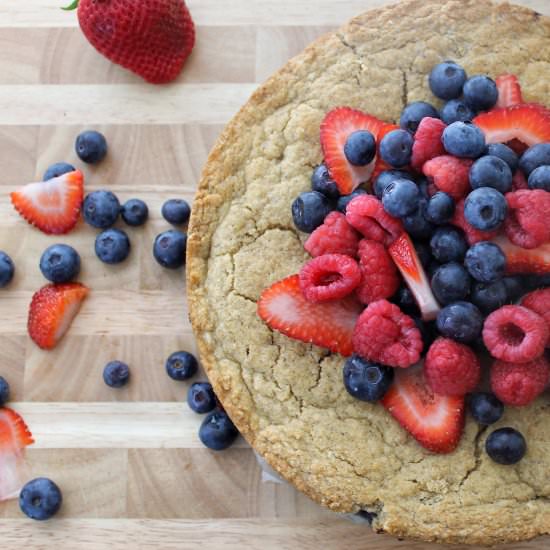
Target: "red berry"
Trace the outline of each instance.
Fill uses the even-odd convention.
[[[381,201],[372,195],[361,195],[356,197],[347,205],[346,212],[346,219],[352,226],[363,234],[368,239],[383,243],[385,246],[389,246],[403,231],[403,227],[401,221],[389,215],[384,209]]]
[[[526,295],[521,301],[521,305],[540,315],[545,321],[549,330],[549,340],[547,346],[550,342],[550,288],[536,290]]]
[[[424,164],[422,170],[425,176],[429,178],[438,189],[447,193],[452,196],[455,202],[465,197],[470,190],[469,175],[469,171],[473,161],[469,159],[463,159],[449,155],[443,155],[431,159]]]
[[[503,74],[495,79],[498,91],[498,100],[496,106],[497,108],[504,107],[509,107],[509,106],[523,103],[523,100],[520,85],[516,76],[512,74]]]
[[[512,191],[514,192],[520,190],[527,190],[529,189],[527,180],[524,175],[522,171],[518,169],[513,175],[512,184]]]
[[[367,359],[390,366],[406,368],[419,360],[423,345],[421,335],[413,319],[402,313],[398,306],[385,300],[380,300],[371,303],[359,317],[356,324],[353,336],[353,344],[354,352]]]
[[[544,320],[541,316],[522,306],[510,305],[504,306],[493,312],[485,319],[483,331],[483,340],[487,348],[493,357],[506,361],[520,363],[527,363],[541,356],[544,351],[545,345],[548,338],[548,329]]]
[[[465,200],[461,199],[456,205],[453,217],[450,221],[451,224],[463,230],[470,246],[477,243],[477,242],[490,240],[497,236],[498,231],[481,231],[471,226],[466,220],[464,214],[464,206]]]
[[[357,233],[349,224],[346,220],[345,215],[339,212],[333,211],[326,216],[323,224],[313,231],[306,241],[304,247],[313,258],[325,254],[344,254],[355,257],[356,255],[359,242],[359,237]]]
[[[359,299],[362,303],[367,304],[381,299],[388,298],[396,292],[400,283],[400,279],[395,265],[390,256],[382,244],[373,240],[362,239],[359,244],[359,257],[362,276],[361,282],[356,292]]]
[[[505,233],[512,243],[523,248],[536,248],[550,241],[550,225],[548,221],[550,214],[550,192],[538,189],[536,190],[523,190],[507,193],[506,198],[508,206],[508,214],[504,225]]]
[[[412,151],[411,165],[416,171],[421,172],[424,163],[431,159],[445,154],[445,150],[443,146],[442,137],[443,132],[446,126],[440,119],[430,117],[426,117],[421,120],[414,137],[414,141]]]
[[[439,337],[431,346],[426,356],[424,367],[425,377],[432,390],[436,393],[448,396],[462,396],[475,389],[479,382],[481,373],[481,368],[476,354],[467,346],[450,339]]]
[[[498,245],[505,254],[506,258],[506,270],[508,274],[519,273],[530,273],[545,274],[550,273],[550,242],[544,245],[535,249],[525,249],[512,244],[506,237],[500,235],[492,241]]]
[[[358,264],[354,259],[342,254],[326,254],[315,258],[307,262],[302,268],[299,275],[300,288],[305,298],[311,302],[322,302],[341,299],[350,294],[361,283],[361,271]]]
[[[550,365],[543,355],[536,360],[526,363],[521,364],[502,361],[498,360],[493,363],[491,370],[491,387],[496,396],[505,404],[515,406],[524,406],[529,404],[541,394],[545,389],[550,379]]]

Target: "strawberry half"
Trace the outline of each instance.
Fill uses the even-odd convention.
[[[388,248],[388,252],[401,273],[417,302],[424,320],[432,320],[436,318],[439,311],[440,307],[432,292],[430,284],[411,239],[407,233],[403,233],[400,237],[395,240]]]
[[[455,450],[460,440],[465,422],[463,397],[452,397],[435,394],[430,388],[425,379],[422,367],[417,366],[404,369],[395,369],[395,377],[393,383],[384,397],[381,401],[383,405],[399,423],[405,429],[425,448],[436,453],[449,453]]]
[[[355,325],[363,306],[353,297],[348,297],[342,300],[322,303],[311,303],[304,298],[299,285],[299,275],[295,274],[275,283],[270,287],[264,290],[257,304],[258,315],[270,327],[292,338],[323,347],[346,356],[351,355],[353,351],[352,338]]]
[[[501,248],[506,257],[506,269],[508,274],[521,273],[544,274],[550,273],[550,243],[547,243],[537,248],[531,249],[522,248],[513,244],[505,236],[499,236],[491,240]]]
[[[342,195],[348,195],[361,184],[367,182],[372,175],[376,162],[376,158],[366,166],[353,166],[348,162],[344,153],[344,147],[347,139],[354,131],[367,130],[372,133],[378,143],[380,130],[389,125],[375,117],[348,107],[338,107],[329,112],[321,123],[320,140],[326,164],[333,179],[336,183]]]
[[[28,332],[33,341],[40,347],[44,349],[53,349],[69,328],[72,321],[78,312],[82,302],[88,293],[88,288],[77,282],[57,285],[51,284],[45,286],[35,293],[30,304],[28,319]]]
[[[31,224],[47,234],[64,234],[73,229],[78,220],[83,199],[83,173],[77,170],[49,180],[45,182],[30,183],[11,193],[11,202],[20,215]]]
[[[503,107],[507,107],[518,104],[523,103],[521,88],[517,77],[512,74],[503,74],[495,79],[498,91],[498,99],[496,105],[497,108]]]

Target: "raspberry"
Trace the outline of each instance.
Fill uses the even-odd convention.
[[[448,396],[462,396],[475,389],[480,380],[481,368],[476,354],[467,346],[450,339],[441,337],[436,339],[429,349],[425,359],[424,368],[425,377],[432,390],[436,393]]]
[[[374,240],[388,246],[403,232],[403,227],[401,221],[389,215],[384,209],[381,201],[372,195],[360,195],[353,199],[348,205],[346,209],[346,219],[352,226],[363,234],[368,239]]]
[[[487,241],[492,239],[497,236],[498,231],[480,231],[469,224],[464,217],[464,208],[465,200],[463,199],[456,203],[455,211],[450,223],[455,226],[458,227],[464,231],[467,241],[470,246],[481,241]]]
[[[524,175],[522,171],[518,169],[513,175],[512,184],[512,191],[514,192],[520,190],[529,190],[527,180]]]
[[[325,254],[343,254],[356,257],[359,240],[358,233],[348,224],[345,215],[339,212],[333,211],[326,216],[323,224],[313,231],[305,242],[304,248],[313,258]]]
[[[360,267],[362,274],[362,280],[356,292],[359,299],[362,303],[367,304],[381,299],[388,298],[396,292],[400,283],[400,279],[395,265],[390,256],[382,244],[373,240],[362,239],[359,244],[359,253]]]
[[[359,317],[354,330],[353,339],[354,352],[366,359],[394,367],[408,367],[419,360],[423,345],[421,334],[412,318],[402,313],[399,307],[385,300],[379,300],[370,304]]]
[[[522,306],[508,305],[500,308],[489,315],[485,320],[482,336],[486,347],[494,358],[517,363],[528,363],[543,354],[548,335],[548,329],[544,320],[540,315]]]
[[[300,288],[305,298],[311,302],[322,302],[341,299],[350,294],[361,283],[361,271],[358,264],[354,259],[342,254],[326,254],[315,258],[307,262],[302,268],[299,275]]]
[[[505,404],[515,406],[524,406],[529,404],[544,391],[550,379],[550,365],[546,359],[542,356],[535,360],[527,363],[512,363],[498,360],[492,365],[490,377],[492,390],[497,397]]]
[[[411,165],[417,172],[422,172],[422,168],[425,162],[435,157],[441,156],[445,154],[445,150],[442,141],[442,135],[446,125],[439,119],[430,117],[426,117],[421,120],[414,137],[414,141],[412,151]]]
[[[438,189],[447,193],[457,201],[465,197],[470,190],[469,171],[473,161],[469,159],[464,159],[448,155],[443,155],[434,158],[426,162],[422,168],[423,173],[432,181]]]
[[[540,189],[535,190],[523,190],[507,193],[506,198],[508,206],[508,215],[505,221],[504,229],[509,240],[514,244],[523,248],[536,248],[550,241],[550,225],[547,221],[550,216],[550,193]]]
[[[550,345],[550,288],[536,290],[526,295],[521,301],[521,305],[527,308],[541,316],[544,319],[549,330],[549,339],[546,345]]]

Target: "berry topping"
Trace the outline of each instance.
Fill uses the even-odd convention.
[[[186,251],[187,235],[181,231],[175,230],[168,230],[158,235],[155,239],[153,247],[153,255],[157,262],[163,267],[170,269],[178,269],[184,265],[186,261]]]
[[[541,274],[550,273],[550,242],[535,249],[527,249],[519,247],[510,243],[508,239],[501,236],[492,240],[499,246],[506,256],[507,273],[511,274],[516,273],[526,273]]]
[[[527,447],[525,439],[521,433],[513,428],[506,427],[493,431],[486,440],[485,447],[487,453],[492,460],[503,465],[510,465],[515,464],[521,460],[526,453]]]
[[[470,393],[467,398],[467,404],[471,415],[478,424],[485,425],[489,425],[495,423],[502,417],[504,410],[504,405],[494,394],[487,392]]]
[[[408,131],[401,129],[397,129],[389,132],[380,140],[380,155],[382,159],[392,167],[399,168],[406,166],[410,163],[412,154],[413,138]]]
[[[374,181],[373,188],[374,194],[380,199],[382,199],[383,193],[387,186],[391,183],[396,179],[408,179],[413,181],[413,177],[412,174],[403,170],[385,170],[379,173]]]
[[[0,288],[4,288],[6,286],[12,281],[15,271],[15,267],[12,260],[9,255],[2,251],[0,251]]]
[[[19,505],[22,512],[31,519],[42,521],[47,520],[54,516],[59,510],[62,504],[62,495],[58,486],[52,481],[46,478],[36,478],[25,484],[21,490],[19,497]]]
[[[197,382],[190,385],[187,395],[187,402],[191,410],[199,414],[204,414],[210,412],[216,407],[217,401],[211,384],[207,382]]]
[[[428,82],[432,93],[437,97],[444,100],[454,99],[462,96],[462,89],[467,78],[466,73],[462,67],[453,61],[445,61],[434,66],[430,73]]]
[[[450,223],[463,230],[465,234],[468,244],[472,245],[478,242],[492,239],[497,236],[497,231],[481,231],[472,226],[465,218],[464,213],[465,200],[463,199],[456,204],[455,212]]]
[[[471,303],[463,301],[458,301],[444,307],[439,313],[437,319],[437,330],[444,336],[463,343],[473,342],[481,335],[483,324],[483,316],[477,307]]]
[[[506,284],[504,280],[498,280],[492,283],[483,283],[477,282],[473,285],[470,296],[471,302],[478,307],[481,312],[486,315],[510,302],[509,296]]]
[[[183,199],[170,199],[162,205],[161,213],[164,219],[171,224],[176,226],[185,224],[188,222],[191,212],[191,208],[187,201]]]
[[[313,231],[304,244],[304,248],[313,258],[325,254],[345,254],[349,256],[355,257],[357,253],[359,238],[358,234],[350,225],[347,221],[345,215],[339,212],[331,212],[326,217],[323,223]]]
[[[166,372],[171,379],[178,381],[186,380],[194,376],[198,370],[198,362],[195,356],[191,353],[187,351],[175,351],[167,359],[165,363],[165,368]]]
[[[548,222],[550,215],[550,193],[542,190],[520,190],[506,195],[506,199],[509,213],[505,225],[505,231],[508,238],[512,243],[523,248],[536,248],[550,241],[550,225]]]
[[[341,196],[338,187],[332,178],[331,178],[326,164],[322,163],[314,168],[311,178],[311,182],[312,190],[320,193],[331,199],[337,199]]]
[[[497,157],[506,162],[513,174],[517,170],[519,161],[517,154],[508,146],[504,144],[500,143],[489,143],[486,150],[486,155],[493,156]]]
[[[123,204],[120,211],[121,216],[123,220],[127,225],[136,227],[143,225],[147,221],[149,212],[147,205],[145,202],[139,199],[130,199]]]
[[[426,162],[423,167],[423,173],[431,180],[438,190],[442,191],[450,195],[453,199],[457,201],[466,196],[470,190],[469,173],[472,161],[468,159],[462,159],[448,155],[443,155],[434,158]]]
[[[84,200],[83,207],[83,216],[86,223],[96,228],[105,229],[112,226],[118,219],[120,212],[120,203],[116,195],[109,191],[103,190],[99,190],[88,194]]]
[[[49,247],[45,250],[41,257],[39,266],[41,271],[45,278],[54,283],[66,283],[76,278],[80,271],[81,260],[79,254],[73,247],[63,244],[57,244]]]
[[[349,135],[344,146],[344,153],[347,160],[352,166],[366,166],[374,159],[377,150],[375,138],[372,133],[367,130],[358,130]]]
[[[358,188],[348,195],[344,195],[338,198],[336,205],[336,209],[340,212],[344,214],[346,213],[347,206],[355,197],[368,194],[367,190],[360,188]]]
[[[490,283],[502,278],[505,272],[506,264],[506,258],[499,246],[491,242],[482,241],[472,246],[466,253],[464,264],[470,275],[477,281],[484,283]]]
[[[433,274],[431,281],[432,290],[437,300],[444,305],[457,301],[464,300],[469,295],[471,287],[471,280],[469,275],[465,268],[460,264],[455,262],[449,262],[438,267]]]
[[[52,164],[48,167],[43,176],[43,182],[60,176],[68,173],[76,171],[76,168],[72,165],[68,163],[64,162],[60,162]]]
[[[523,297],[521,304],[522,306],[527,308],[541,316],[545,321],[549,330],[550,335],[550,288],[546,288],[544,289],[539,289],[531,292]],[[550,339],[546,344],[550,343]]]
[[[496,104],[498,97],[498,91],[495,81],[484,75],[476,75],[467,79],[463,87],[464,102],[475,111],[481,111],[490,109]]]
[[[545,191],[550,191],[550,165],[543,165],[533,170],[529,176],[528,181],[528,189],[541,189]]]
[[[443,132],[446,126],[439,118],[425,117],[421,121],[415,134],[412,149],[411,165],[416,171],[421,172],[423,164],[431,159],[445,154],[442,139]]]
[[[104,368],[103,375],[103,379],[106,385],[113,388],[120,388],[124,386],[128,383],[130,377],[130,373],[128,365],[120,361],[110,361]]]
[[[398,178],[393,180],[390,184],[386,186],[382,196],[382,204],[387,213],[394,217],[400,218],[412,214],[417,208],[420,195],[417,185],[411,180],[402,178]]]
[[[97,164],[105,158],[108,149],[105,137],[100,133],[96,131],[85,131],[78,135],[75,144],[75,150],[78,156],[83,162],[91,164]]]
[[[408,104],[402,111],[399,123],[401,128],[413,134],[416,132],[422,119],[426,117],[435,118],[439,118],[439,112],[430,104],[423,101],[417,101]]]
[[[520,84],[516,76],[512,74],[503,74],[496,78],[496,84],[498,92],[498,99],[495,107],[508,107],[514,105],[523,103],[523,101]]]
[[[402,217],[403,226],[406,232],[413,238],[423,240],[429,239],[435,228],[432,223],[429,222],[426,217],[426,211],[428,203],[427,199],[422,194],[416,203],[416,209],[409,215]]]
[[[486,155],[476,160],[470,170],[469,179],[472,189],[476,189],[480,187],[491,187],[496,189],[502,193],[507,193],[512,188],[512,172],[508,164],[503,160],[496,156]]]
[[[517,170],[514,175],[512,180],[512,184],[511,191],[514,192],[520,190],[525,190],[529,189],[528,182],[524,175],[520,170]]]
[[[548,141],[545,143],[537,143],[524,152],[519,161],[519,168],[526,177],[529,177],[532,171],[541,166],[546,165],[550,165],[550,142],[550,130],[549,133],[549,138],[543,141]]]
[[[95,240],[95,251],[98,258],[103,262],[107,264],[117,264],[123,262],[129,255],[131,246],[129,238],[125,232],[116,228],[111,228],[98,234]]]
[[[462,261],[468,248],[464,235],[461,231],[451,226],[444,226],[436,229],[430,241],[431,253],[436,260],[442,263],[446,263],[452,261]]]
[[[362,401],[373,402],[380,400],[387,392],[394,378],[394,369],[389,367],[370,362],[355,354],[346,360],[343,371],[343,377],[344,385],[349,394]]]
[[[455,156],[474,159],[479,157],[484,153],[486,146],[486,141],[483,132],[476,126],[469,122],[464,122],[458,121],[451,124],[445,128],[442,139],[445,150],[450,154]]]
[[[199,437],[201,441],[207,448],[218,451],[226,449],[235,441],[239,434],[237,429],[225,411],[215,410],[207,415],[204,420],[199,429]]]
[[[331,205],[329,199],[324,195],[316,191],[301,193],[293,202],[291,206],[292,215],[295,226],[301,231],[308,233],[312,232],[323,223],[324,220],[331,210]]]
[[[470,122],[475,117],[475,113],[463,100],[457,99],[452,99],[444,104],[440,111],[441,119],[445,124],[449,125],[455,122]]]
[[[473,227],[481,231],[493,231],[500,227],[506,217],[508,209],[507,201],[502,193],[490,187],[481,187],[474,190],[466,197],[464,205],[464,215],[467,222]]]
[[[440,225],[450,222],[454,214],[455,208],[455,203],[452,197],[447,193],[438,190],[428,201],[425,214],[426,219],[433,224]]]

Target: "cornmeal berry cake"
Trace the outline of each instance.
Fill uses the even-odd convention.
[[[338,31],[320,38],[259,88],[223,132],[205,167],[192,214],[188,246],[187,280],[191,319],[204,363],[216,394],[242,434],[279,474],[313,499],[337,512],[366,512],[376,531],[429,541],[488,545],[531,538],[550,532],[550,398],[544,393],[550,381],[548,307],[550,300],[550,19],[522,7],[479,0],[408,0],[360,15]]]

